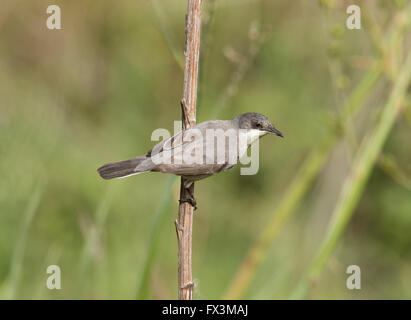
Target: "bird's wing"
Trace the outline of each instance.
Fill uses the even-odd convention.
[[[235,164],[238,158],[235,159],[235,163],[229,163],[229,150],[225,149],[227,154],[223,154],[220,160],[217,156],[217,143],[211,139],[207,139],[205,132],[206,129],[211,129],[209,124],[205,127],[194,127],[178,134],[166,140],[162,146],[156,150],[157,146],[153,147],[152,158],[160,159],[155,157],[161,157],[161,162],[156,166],[156,170],[163,172],[171,173],[181,175],[209,175],[217,173],[223,170],[227,170]],[[221,129],[221,126],[216,127]]]
[[[145,156],[151,156],[159,153],[163,151],[168,151],[180,146],[184,145],[184,147],[189,144],[193,142],[191,137],[195,136],[196,131],[200,130],[205,137],[204,133],[205,129],[213,129],[222,128],[227,121],[217,120],[210,120],[198,124],[189,129],[181,131],[170,137],[160,142],[153,147]]]
[[[192,137],[193,129],[189,129],[187,130],[181,131],[174,135],[160,142],[153,147],[147,154],[147,156],[152,156],[160,153],[164,151],[169,151],[181,146],[189,144],[193,142],[192,140],[188,140],[191,135]]]

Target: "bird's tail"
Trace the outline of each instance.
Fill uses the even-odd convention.
[[[102,166],[97,170],[101,177],[105,179],[120,178],[145,172],[150,171],[153,167],[153,163],[149,157],[141,156],[143,157],[139,157],[117,162],[106,164]]]

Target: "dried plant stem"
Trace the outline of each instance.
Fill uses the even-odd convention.
[[[199,61],[200,45],[201,9],[202,0],[188,0],[188,9],[186,17],[186,35],[185,54],[184,85],[183,98],[181,103],[182,109],[182,113],[183,130],[187,129],[194,125],[196,121],[196,111]],[[180,300],[192,300],[193,296],[192,261],[192,236],[193,214],[193,206],[186,202],[180,202],[178,217],[175,223],[178,241],[178,296]],[[192,184],[188,191],[184,186],[184,178],[181,178],[180,199],[189,198],[194,192],[194,184]]]

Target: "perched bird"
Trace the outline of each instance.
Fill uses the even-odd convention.
[[[268,118],[260,114],[251,112],[243,114],[231,120],[210,120],[197,124],[189,129],[181,131],[173,136],[158,143],[145,155],[122,161],[105,164],[97,170],[103,179],[121,178],[146,172],[159,172],[175,174],[185,178],[185,188],[189,188],[193,182],[232,168],[240,159],[248,146],[261,137],[269,133],[282,137],[282,133],[273,126]],[[230,158],[234,151],[238,151],[238,141],[234,144],[230,142],[224,144],[223,148],[219,148],[214,138],[210,139],[206,138],[209,131],[214,132],[216,136],[230,132],[240,136],[240,132],[244,133],[246,148],[234,155],[234,159]],[[195,201],[193,197],[187,201],[195,206]],[[193,154],[198,156],[193,160]]]

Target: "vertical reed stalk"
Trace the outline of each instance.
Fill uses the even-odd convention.
[[[199,61],[200,45],[201,9],[202,0],[188,0],[188,6],[186,18],[186,31],[185,56],[184,83],[183,98],[181,103],[182,109],[182,113],[183,130],[190,128],[196,123],[196,111]],[[194,286],[192,276],[192,239],[193,209],[192,205],[186,202],[180,202],[179,209],[178,218],[175,223],[178,241],[178,295],[180,300],[192,300]],[[194,184],[191,185],[188,191],[184,186],[184,178],[181,178],[180,199],[185,198],[189,198],[194,191]]]

